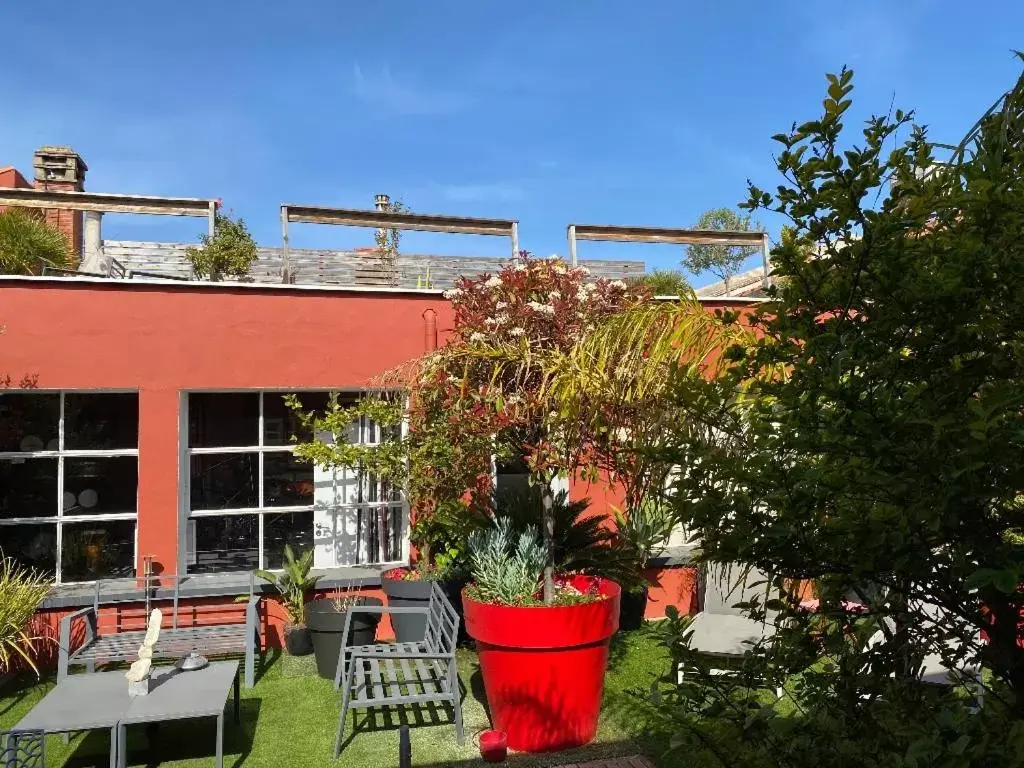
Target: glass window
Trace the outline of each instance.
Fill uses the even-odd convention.
[[[264,553],[265,567],[271,569],[280,569],[283,564],[283,552],[286,544],[290,544],[297,556],[301,553],[312,549],[314,545],[314,533],[313,514],[311,511],[276,514],[270,513],[264,515],[263,549]]]
[[[137,456],[119,456],[115,457],[69,457],[64,459],[64,474],[63,515],[87,515],[133,513],[137,511],[138,462]]]
[[[0,394],[0,450],[7,454],[0,458],[0,549],[22,563],[52,573],[58,583],[131,575],[134,571],[138,476],[138,393],[54,393],[5,391]]]
[[[191,457],[190,495],[192,509],[247,509],[259,506],[257,491],[259,453],[241,453],[237,454],[196,454]]]
[[[286,506],[311,506],[314,501],[313,465],[296,457],[290,452],[283,453],[267,453],[264,457],[264,485],[263,506],[269,507]]]
[[[190,573],[248,571],[259,567],[259,515],[228,515],[196,518],[190,521],[194,546],[189,553],[188,569]]]
[[[311,431],[303,429],[293,411],[285,405],[283,397],[287,392],[266,392],[263,396],[264,446],[290,446],[296,437],[299,441],[309,441],[312,437]],[[326,408],[328,400],[328,392],[298,392],[297,394],[305,411],[322,411]]]
[[[56,573],[57,533],[57,524],[49,523],[6,525],[0,526],[0,552],[3,556],[12,558],[21,565],[52,575]]]
[[[260,393],[194,393],[189,396],[189,445],[194,448],[211,447],[245,447],[258,445],[259,405]]]
[[[58,445],[60,410],[60,395],[56,393],[34,393],[4,392],[0,395],[0,452],[20,452],[57,451]]]
[[[66,581],[90,581],[109,578],[130,577],[134,575],[135,530],[136,524],[134,520],[98,520],[63,524],[63,538],[61,552],[61,564],[62,578]]]
[[[64,425],[65,448],[71,450],[109,450],[137,448],[139,419],[138,395],[130,393],[69,393],[65,396]]]
[[[0,519],[43,517],[55,517],[58,513],[58,458],[29,458],[0,458]]]
[[[188,443],[190,515],[186,530],[186,570],[193,573],[281,567],[284,544],[291,544],[298,554],[313,548],[316,471],[312,464],[293,456],[293,442],[312,438],[284,402],[285,391],[240,393],[190,393],[188,400]],[[362,544],[351,551],[371,552],[371,562],[394,562],[403,552],[404,508],[399,491],[364,473],[346,474],[338,486],[342,505],[354,507],[346,512],[359,530]],[[379,429],[368,420],[352,424],[348,439],[375,443],[379,438]],[[305,409],[322,411],[330,401],[328,392],[298,392],[298,396]],[[359,394],[343,393],[338,399],[347,404],[355,402]]]

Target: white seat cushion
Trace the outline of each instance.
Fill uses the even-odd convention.
[[[744,616],[729,614],[718,614],[702,612],[695,616],[691,625],[693,633],[689,647],[706,654],[728,657],[741,657],[749,651],[752,644],[767,636],[774,634],[775,626],[750,619]]]

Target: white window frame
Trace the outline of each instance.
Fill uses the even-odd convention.
[[[334,391],[344,394],[363,394],[363,390],[307,388],[273,389],[257,389],[191,390],[182,393],[180,426],[182,451],[180,476],[181,530],[179,538],[179,568],[186,574],[196,552],[188,547],[190,539],[194,545],[194,521],[203,518],[256,515],[258,519],[257,548],[258,568],[265,568],[264,533],[264,517],[269,514],[310,513],[316,515],[316,502],[306,505],[265,506],[265,455],[270,454],[294,454],[293,445],[265,445],[265,428],[264,405],[266,396],[280,396],[287,393],[317,393]],[[258,394],[258,437],[256,446],[192,447],[189,443],[189,401],[192,394]],[[194,455],[257,454],[257,506],[220,509],[191,509],[191,459]],[[338,505],[346,512],[386,508],[400,515],[399,536],[399,559],[383,561],[369,559],[368,542],[360,539],[357,548],[357,561],[346,565],[400,565],[408,562],[409,542],[409,507],[404,495],[399,500],[355,503],[349,502]],[[367,430],[367,424],[361,423],[359,429],[360,440]],[[407,432],[407,424],[402,424],[403,438]],[[363,442],[370,447],[378,442]]]
[[[95,390],[10,389],[4,390],[4,394],[38,395],[59,395],[59,401],[57,449],[32,451],[0,451],[0,460],[57,459],[56,515],[48,517],[21,517],[0,519],[0,532],[5,526],[41,524],[52,525],[56,528],[55,584],[94,584],[95,580],[65,582],[62,572],[63,536],[64,524],[129,520],[135,523],[133,541],[133,573],[137,570],[138,556],[138,468],[137,466],[135,512],[66,515],[64,509],[65,458],[92,458],[135,457],[137,465],[139,453],[138,444],[139,425],[137,424],[136,448],[127,449],[65,449],[65,395],[134,394],[138,400],[139,390],[123,389],[111,389]]]

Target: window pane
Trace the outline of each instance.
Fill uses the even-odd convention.
[[[195,455],[190,458],[191,476],[191,509],[217,509],[252,508],[257,506],[258,453],[240,454],[219,454]]]
[[[0,526],[0,551],[4,556],[9,557],[24,566],[33,568],[53,576],[55,572],[57,544],[55,524],[25,524],[19,525]]]
[[[313,530],[313,512],[297,512],[292,513],[264,515],[264,558],[268,569],[278,569],[282,567],[284,545],[290,544],[297,558],[303,553],[312,549],[314,545]]]
[[[0,518],[39,517],[54,517],[57,512],[57,483],[58,461],[55,457],[54,458],[0,459]]]
[[[201,517],[188,521],[188,525],[194,528],[194,538],[195,546],[194,557],[190,557],[187,570],[192,573],[236,571],[248,571],[259,567],[258,558],[258,515],[237,515],[220,517]]]
[[[286,392],[265,392],[264,397],[264,445],[273,446],[290,445],[292,436],[297,436],[300,441],[308,441],[313,436],[310,432],[302,429],[294,413],[284,404],[283,397]],[[326,407],[329,393],[323,392],[296,392],[306,411],[313,410],[322,412]]]
[[[139,416],[137,393],[67,393],[65,397],[65,449],[99,449],[106,450],[138,447],[138,426]]]
[[[401,505],[393,506],[377,506],[356,509],[358,537],[365,542],[365,549],[368,554],[368,562],[391,562],[401,558],[401,527],[404,511]]]
[[[258,443],[259,393],[191,393],[189,397],[189,446],[194,447],[255,447]]]
[[[62,581],[89,581],[107,578],[130,577],[134,575],[135,531],[136,521],[101,521],[63,524],[61,560]]]
[[[37,451],[58,449],[59,394],[41,394],[11,393],[0,393],[0,451]]]
[[[312,506],[314,497],[313,464],[298,459],[290,453],[264,453],[264,496],[263,503],[266,507],[307,505]]]
[[[120,457],[88,458],[64,458],[64,485],[63,502],[65,515],[132,513],[137,512],[138,457],[133,456]]]

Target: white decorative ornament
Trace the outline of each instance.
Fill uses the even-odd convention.
[[[148,620],[147,630],[138,653],[138,660],[132,663],[125,676],[129,683],[129,695],[136,696],[148,694],[152,663],[153,649],[159,637],[162,620],[162,612],[158,609],[153,609]]]

